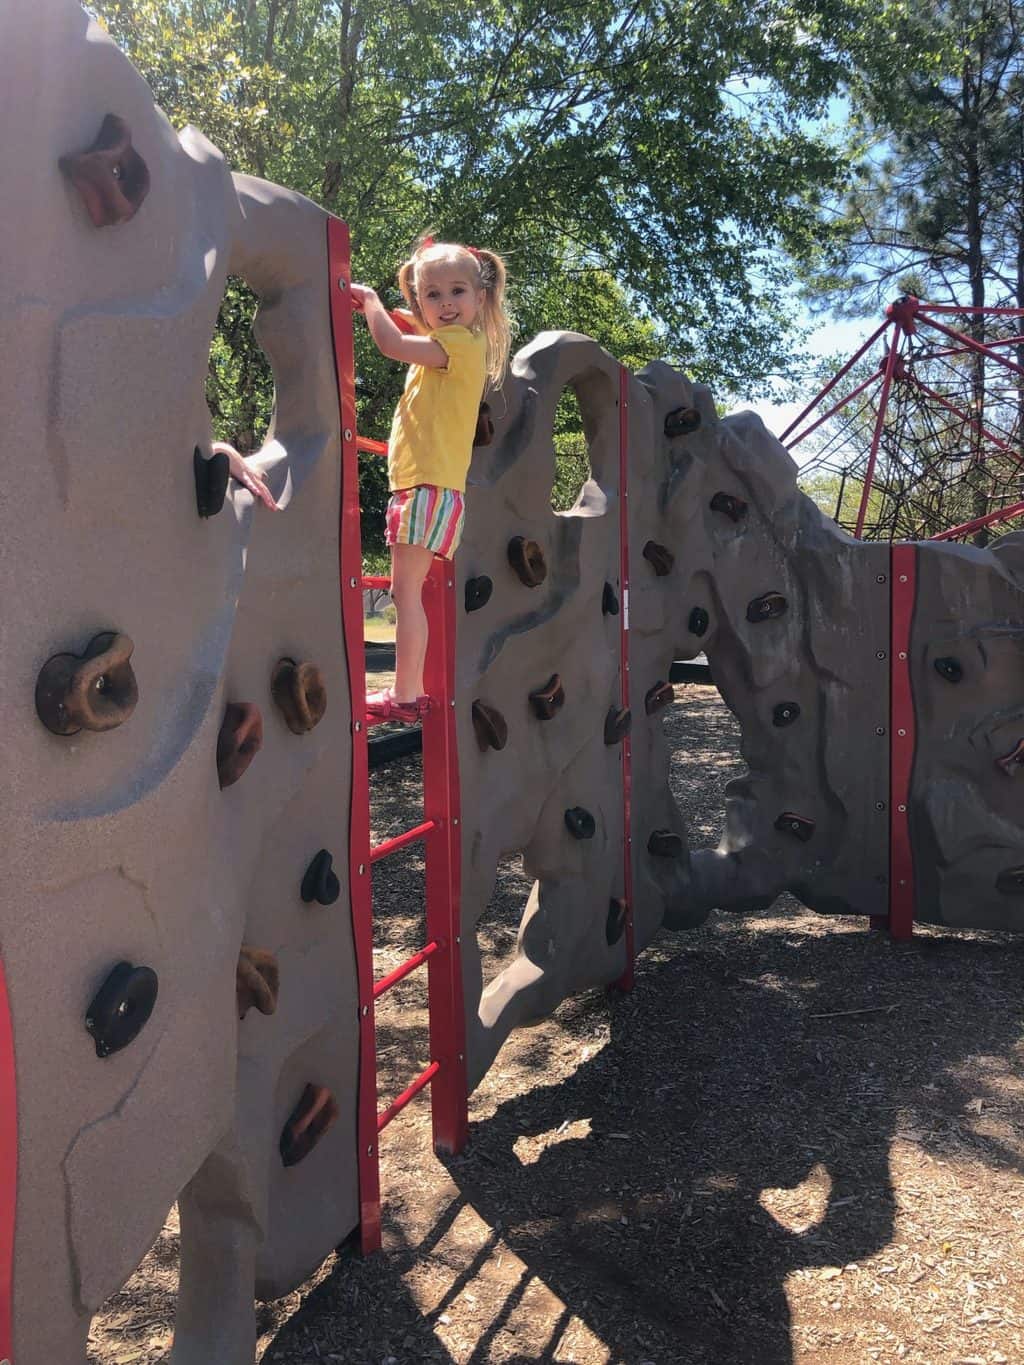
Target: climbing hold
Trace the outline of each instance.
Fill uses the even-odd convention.
[[[152,1014],[158,992],[158,976],[152,969],[144,966],[137,967],[126,961],[120,961],[113,967],[88,1007],[85,1022],[86,1029],[93,1038],[97,1057],[104,1058],[128,1046],[138,1035]]]
[[[205,458],[198,445],[194,450],[194,472],[197,508],[200,518],[209,518],[220,512],[223,506],[229,479],[229,460],[227,454],[221,451]]]
[[[645,710],[648,715],[653,715],[674,701],[674,692],[671,682],[659,681],[650,688],[645,696]]]
[[[517,536],[508,541],[507,556],[510,565],[524,585],[532,588],[540,585],[547,577],[547,568],[544,554],[540,545],[536,541]]]
[[[806,842],[810,840],[815,830],[816,822],[809,818],[790,812],[784,812],[777,817],[774,824],[775,829],[789,834],[802,841]]]
[[[326,1087],[307,1083],[300,1100],[292,1112],[281,1134],[279,1149],[283,1165],[289,1167],[297,1164],[309,1154],[338,1118],[339,1108],[332,1094]]]
[[[772,710],[772,722],[775,727],[782,727],[790,725],[799,717],[801,710],[800,706],[794,701],[785,701],[777,704]]]
[[[465,585],[465,593],[464,602],[466,612],[473,612],[483,607],[490,599],[493,589],[492,579],[486,576],[479,576],[468,579]]]
[[[699,428],[702,420],[700,412],[692,407],[682,407],[669,412],[666,416],[664,424],[665,435],[670,439],[690,434]]]
[[[1024,895],[1024,865],[1001,870],[996,879],[996,889],[1004,894],[1017,895]]]
[[[132,145],[130,128],[126,121],[116,115],[107,113],[95,140],[89,148],[80,153],[61,157],[58,162],[60,169],[76,188],[95,228],[128,222],[140,207],[150,188],[150,176],[146,163]]]
[[[218,736],[216,754],[219,782],[222,789],[231,786],[240,779],[262,746],[263,734],[262,716],[258,708],[252,703],[228,703]]]
[[[1009,777],[1014,777],[1024,763],[1024,739],[1021,739],[1009,753],[995,760],[998,767]]]
[[[289,730],[295,734],[303,734],[313,729],[323,717],[327,706],[326,685],[322,670],[315,664],[285,657],[279,660],[273,670],[271,678],[271,695],[282,713]]]
[[[561,709],[565,702],[565,690],[558,673],[552,675],[544,687],[529,693],[529,699],[535,715],[542,720],[551,719]]]
[[[674,556],[670,550],[654,541],[649,539],[644,546],[642,552],[643,556],[652,566],[657,576],[667,576],[671,571],[674,564]]]
[[[129,719],[138,701],[138,686],[130,661],[134,646],[128,635],[112,632],[105,632],[94,636],[81,655],[66,653],[53,656],[40,668],[35,691],[35,706],[40,719],[51,732],[63,736],[71,736],[82,730],[100,732],[116,728]]]
[[[478,700],[472,702],[472,722],[479,749],[483,752],[490,748],[499,751],[505,747],[508,737],[507,723],[499,711]]]
[[[610,898],[606,922],[606,939],[609,946],[616,944],[622,936],[626,926],[628,911],[628,905],[624,899]]]
[[[655,856],[662,857],[677,858],[681,856],[683,851],[683,842],[681,836],[669,829],[659,829],[652,831],[647,844],[648,851]]]
[[[473,442],[473,448],[487,446],[492,443],[494,436],[494,427],[490,412],[489,404],[484,400],[479,407]]]
[[[619,743],[631,732],[631,709],[612,706],[606,716],[604,726],[604,744],[610,746]]]
[[[689,615],[688,624],[688,629],[691,634],[701,637],[707,632],[710,622],[709,614],[704,608],[694,607]]]
[[[340,882],[332,867],[333,859],[329,851],[322,848],[313,858],[302,879],[300,890],[301,899],[308,904],[314,901],[324,906],[334,904],[340,896]]]
[[[959,683],[963,677],[963,669],[961,663],[955,657],[941,657],[934,660],[934,667],[937,673],[947,681],[954,684]]]
[[[619,602],[611,583],[605,582],[602,597],[602,612],[606,615],[618,615],[619,611]]]
[[[787,601],[782,595],[776,592],[769,592],[758,598],[752,600],[748,605],[746,611],[746,618],[748,622],[757,623],[781,617],[787,610]]]
[[[575,807],[565,810],[564,817],[566,826],[572,836],[580,841],[592,838],[596,831],[596,823],[592,813],[581,807]]]
[[[710,509],[715,512],[722,513],[735,523],[741,522],[748,512],[748,504],[744,500],[723,491],[715,492],[710,502]]]
[[[263,1015],[272,1015],[277,1007],[279,992],[279,970],[276,956],[269,951],[242,944],[236,966],[236,1001],[239,1020],[244,1019],[249,1009],[254,1007]]]

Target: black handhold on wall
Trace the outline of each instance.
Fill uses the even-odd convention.
[[[333,1125],[339,1116],[339,1108],[330,1090],[321,1085],[307,1084],[299,1101],[286,1122],[279,1141],[279,1150],[283,1165],[289,1167],[296,1165],[306,1157]]]
[[[785,727],[796,721],[800,717],[801,707],[794,701],[784,701],[775,705],[772,712],[772,724],[776,727]]]
[[[228,703],[218,736],[216,754],[218,776],[221,790],[231,786],[241,778],[262,746],[263,734],[263,723],[261,713],[254,703]]]
[[[596,822],[592,814],[584,808],[578,806],[565,810],[564,819],[567,828],[572,836],[578,840],[587,840],[593,838],[596,831]]]
[[[605,615],[612,615],[617,616],[619,613],[619,602],[613,587],[611,583],[605,582],[602,595],[602,613]]]
[[[746,618],[748,622],[758,623],[779,618],[787,611],[787,599],[777,592],[769,592],[752,600],[746,608]]]
[[[464,591],[464,605],[467,613],[478,610],[485,606],[491,597],[493,589],[493,582],[488,576],[483,575],[467,579]]]
[[[681,836],[671,830],[665,829],[653,830],[649,837],[647,847],[649,852],[654,856],[670,858],[679,858],[683,852],[683,842]]]
[[[644,546],[642,552],[643,556],[651,565],[656,575],[660,577],[669,575],[674,565],[674,556],[668,548],[650,539]]]
[[[710,501],[710,509],[715,512],[723,514],[735,523],[739,523],[746,517],[748,510],[748,505],[746,501],[723,491],[719,491],[714,494]]]
[[[104,632],[93,637],[81,655],[64,653],[53,656],[44,664],[38,675],[35,692],[35,705],[40,720],[52,733],[67,737],[83,731],[101,732],[116,728],[130,717],[138,701],[138,686],[130,661],[134,646],[127,634]]]
[[[126,1047],[134,1041],[152,1014],[158,992],[158,976],[151,968],[120,961],[113,967],[86,1010],[85,1027],[93,1039],[97,1057],[105,1058]]]
[[[340,882],[333,870],[333,857],[327,849],[320,849],[311,861],[303,877],[300,888],[301,899],[308,904],[314,901],[324,906],[334,904],[340,896]]]
[[[935,659],[934,664],[935,671],[946,681],[955,684],[960,682],[963,677],[963,667],[957,658],[947,656]]]
[[[508,737],[508,729],[506,720],[498,710],[477,699],[473,701],[471,715],[474,732],[479,749],[484,752],[489,748],[499,751],[505,747]]]
[[[531,588],[539,586],[547,577],[547,568],[544,553],[538,542],[517,535],[509,541],[507,549],[508,562],[523,584]]]
[[[776,819],[774,823],[775,830],[789,834],[803,842],[809,841],[814,834],[816,823],[813,819],[791,812],[783,812]]]
[[[700,427],[702,420],[700,412],[692,407],[682,407],[669,412],[666,416],[664,424],[664,434],[670,439],[690,434]]]
[[[557,673],[552,675],[545,685],[529,694],[529,700],[534,714],[540,719],[545,720],[553,718],[565,703],[565,691],[560,677]]]
[[[630,709],[612,706],[607,713],[604,724],[604,742],[607,747],[620,743],[631,731],[632,718]]]
[[[674,691],[671,682],[657,681],[647,692],[645,696],[645,710],[648,715],[653,715],[674,701]]]
[[[61,157],[58,163],[60,169],[76,188],[94,227],[112,226],[129,221],[136,213],[147,195],[150,185],[150,174],[145,161],[132,145],[130,125],[119,116],[108,113],[104,118],[96,139],[84,152]]]
[[[194,450],[194,474],[197,509],[200,518],[209,518],[219,513],[224,505],[229,478],[229,460],[227,454],[222,451],[214,453],[209,458],[205,458],[198,445]]]
[[[621,939],[626,926],[628,914],[628,906],[626,900],[619,898],[612,898],[609,902],[605,929],[607,945],[612,946]]]
[[[270,1016],[276,1011],[279,995],[279,969],[277,960],[273,952],[242,944],[236,966],[236,1006],[239,1020],[244,1019],[249,1009],[256,1008],[260,1014]]]
[[[690,633],[701,638],[707,632],[710,622],[709,614],[704,608],[694,607],[691,611],[688,620],[688,629]]]
[[[316,665],[307,661],[299,662],[286,656],[277,662],[271,674],[271,695],[282,714],[290,731],[295,734],[304,734],[316,727],[325,714],[327,703],[326,683],[322,670]]]

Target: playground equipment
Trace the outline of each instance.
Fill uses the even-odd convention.
[[[173,133],[130,64],[70,0],[16,0],[3,19],[0,75],[24,133],[0,148],[0,173],[20,211],[0,221],[0,306],[4,487],[0,539],[6,594],[0,695],[7,761],[0,825],[5,864],[0,913],[0,1359],[20,1365],[80,1364],[91,1316],[139,1262],[175,1198],[180,1201],[182,1266],[174,1358],[178,1365],[246,1365],[254,1356],[253,1298],[291,1290],[344,1238],[376,1241],[376,1131],[420,1091],[430,1093],[439,1147],[464,1142],[466,1099],[510,1033],[585,986],[629,982],[633,960],[659,929],[698,925],[712,907],[754,910],[788,888],[814,909],[870,915],[904,937],[914,921],[1020,928],[1024,843],[1014,777],[1024,757],[1022,539],[1009,534],[991,552],[942,542],[894,546],[851,539],[797,490],[793,460],[752,414],[719,420],[710,392],[661,363],[633,376],[586,336],[547,332],[521,351],[492,410],[496,438],[474,457],[458,565],[435,573],[425,820],[401,839],[424,838],[431,867],[426,941],[404,970],[430,973],[432,1063],[380,1113],[375,1092],[370,931],[368,834],[355,417],[345,227],[298,194],[230,172],[199,132]],[[274,368],[277,410],[262,463],[284,513],[260,515],[213,458],[202,381],[226,272],[243,276],[261,298],[256,332]],[[661,721],[672,664],[704,653],[742,728],[747,774],[729,787],[721,847],[693,852],[670,790]],[[487,981],[476,936],[501,858],[517,851],[535,881],[513,956]],[[592,475],[568,514],[550,509],[553,414],[566,385],[578,395]]]

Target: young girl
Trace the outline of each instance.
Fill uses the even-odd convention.
[[[398,284],[412,312],[397,315],[415,325],[415,334],[405,334],[384,308],[374,290],[362,285],[352,285],[353,306],[363,312],[374,343],[385,356],[410,364],[405,388],[394,417],[389,443],[388,468],[391,495],[386,514],[386,538],[392,557],[392,597],[397,610],[395,686],[367,697],[367,714],[381,718],[415,721],[429,707],[422,680],[429,628],[422,603],[422,586],[435,554],[451,560],[460,541],[464,514],[463,496],[485,381],[497,386],[502,382],[510,346],[509,326],[504,311],[505,265],[495,253],[457,244],[439,243],[425,237],[399,271]]]

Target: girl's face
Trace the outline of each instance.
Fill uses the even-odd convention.
[[[469,270],[460,262],[439,261],[426,264],[417,273],[417,300],[425,323],[430,331],[446,325],[460,325],[470,329],[483,304],[484,291],[476,286]]]

